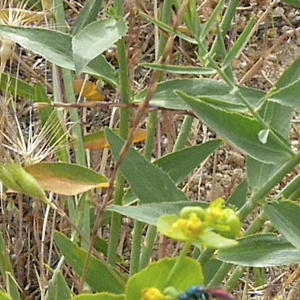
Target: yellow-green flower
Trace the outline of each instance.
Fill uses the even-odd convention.
[[[172,225],[171,229],[169,230],[169,234],[172,238],[173,235],[181,235],[183,238],[183,240],[191,240],[196,238],[202,234],[204,230],[203,222],[199,218],[196,213],[190,213],[188,217],[189,218],[180,218],[175,222]]]
[[[219,233],[223,236],[228,237],[233,237],[241,235],[241,224],[239,219],[235,212],[230,208],[224,207],[224,201],[221,197],[212,202],[207,209],[205,215],[205,220],[206,226],[211,228]]]
[[[146,288],[142,290],[142,296],[141,300],[166,300],[167,298],[159,289],[155,288],[151,287],[153,288]]]

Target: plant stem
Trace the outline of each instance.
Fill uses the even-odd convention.
[[[215,275],[208,284],[207,286],[210,287],[214,287],[219,286],[230,270],[232,266],[231,264],[227,263],[223,263],[216,274]]]
[[[128,68],[127,55],[126,51],[125,38],[121,38],[117,43],[117,47],[119,70],[119,90],[120,94],[121,102],[126,104],[130,103],[130,96],[131,92]],[[107,259],[109,264],[114,265],[116,260],[116,256],[117,254],[115,250],[118,244],[118,239],[121,226],[121,215],[117,213],[113,212],[111,222],[111,229],[108,248],[108,255]],[[130,113],[128,108],[120,108],[120,136],[125,139],[127,139],[129,128]],[[124,184],[125,182],[123,176],[118,173],[116,176],[116,191],[114,199],[114,205],[122,205],[122,201],[124,194]],[[116,18],[123,18],[123,0],[114,0],[114,9]]]
[[[166,282],[166,286],[169,286],[173,278],[173,277],[178,276],[179,273],[180,275],[180,271],[181,263],[186,256],[189,249],[191,245],[190,243],[185,243],[183,248],[171,271],[168,276]]]
[[[173,151],[174,152],[184,148],[184,147],[189,136],[191,131],[191,127],[194,119],[194,117],[190,116],[185,116],[184,120],[183,122],[179,133],[174,146]]]
[[[232,20],[234,17],[236,13],[236,9],[239,3],[239,0],[230,0],[227,8],[220,26],[221,28],[221,33],[224,39],[228,31],[229,31]],[[210,52],[213,57],[214,55],[214,54],[220,51],[219,48],[219,44],[217,39],[215,39],[211,49]]]
[[[209,260],[213,255],[215,251],[215,249],[210,249],[206,248],[208,249],[203,250],[199,256],[198,255],[197,261],[201,264],[202,268]]]
[[[145,241],[145,245],[143,249],[140,257],[139,270],[141,270],[147,266],[150,260],[152,252],[154,242],[156,238],[156,234],[157,230],[156,231],[156,226],[150,225],[148,228],[146,237]]]
[[[150,112],[148,116],[147,131],[145,146],[144,155],[148,160],[151,158],[154,146],[155,131],[156,127],[157,119],[157,113],[156,111],[154,112]]]
[[[238,214],[241,220],[242,220],[247,217],[250,212],[258,205],[262,202],[263,202],[266,196],[272,189],[279,182],[298,165],[300,164],[300,151],[299,151],[294,155],[295,156],[281,166],[273,176],[266,180],[265,184],[257,191],[253,194],[251,198],[244,204],[238,212]]]
[[[136,220],[134,226],[133,238],[132,243],[130,265],[130,274],[131,276],[139,271],[139,261],[141,250],[141,238],[142,234],[143,224],[142,222]]]

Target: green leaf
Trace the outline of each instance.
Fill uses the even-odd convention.
[[[163,202],[187,201],[188,200],[185,194],[180,190],[176,186],[172,179],[158,167],[150,163],[147,159],[132,148],[130,148],[120,168],[121,171],[130,184],[133,191],[142,203]],[[106,128],[105,131],[108,142],[109,142],[114,159],[117,160],[125,141],[123,140],[115,134],[110,129]]]
[[[231,94],[229,87],[223,82],[205,79],[176,79],[174,80],[166,81],[159,84],[158,85],[156,92],[151,101],[150,104],[155,106],[179,110],[188,110],[189,106],[178,95],[174,93],[175,90],[179,90],[184,93],[190,96],[198,97],[209,103],[221,108],[241,112],[248,112],[248,109],[240,101],[236,96]],[[239,87],[241,92],[247,99],[252,106],[255,107],[260,104],[260,100],[264,95],[264,93],[258,90],[243,87]],[[145,90],[136,95],[135,100],[138,103],[144,99],[147,92],[146,88]]]
[[[100,253],[104,255],[104,257],[107,257],[108,255],[108,244],[105,240],[98,237],[97,236],[94,245],[95,250],[96,250]],[[120,264],[124,264],[124,262],[122,258],[118,253],[116,256],[116,262]]]
[[[217,253],[217,259],[229,263],[245,266],[259,267],[278,266],[296,264],[300,263],[300,255],[299,251],[283,238],[272,234],[258,234],[239,239],[239,244],[236,246],[229,249],[220,249]]]
[[[62,271],[56,270],[52,278],[49,282],[48,290],[47,295],[45,300],[67,300],[71,299],[72,295],[70,290],[61,272]]]
[[[297,88],[300,83],[300,57],[294,61],[294,62],[290,67],[285,70],[271,91],[269,97],[268,95],[268,100],[293,108],[295,110],[300,110],[300,105],[298,99],[298,92]]]
[[[75,195],[89,190],[93,188],[103,187],[107,186],[107,179],[103,176],[90,169],[77,165],[65,163],[37,163],[39,164],[30,165],[25,168],[26,172],[33,176],[42,187],[45,190],[65,195]]]
[[[1,291],[0,292],[0,299],[3,300],[13,300],[8,294]]]
[[[104,51],[106,50],[122,37],[125,35],[127,30],[126,25],[123,19],[117,20],[109,19],[111,20],[102,20],[91,23],[74,36],[72,41],[75,69],[77,74],[82,73],[87,65],[91,61]]]
[[[289,107],[283,106],[277,103],[267,101],[263,106],[259,112],[261,116],[268,125],[277,132],[287,139],[290,132],[290,122],[293,112],[293,110]],[[281,167],[282,163],[280,162],[276,164],[266,164],[256,160],[250,157],[247,157],[247,174],[248,178],[252,191],[257,190],[264,184],[266,179],[271,177],[274,173],[277,170]]]
[[[215,8],[211,14],[208,20],[203,27],[200,35],[200,39],[202,40],[208,37],[209,32],[216,22],[218,22],[217,20],[220,16],[222,9],[223,11],[224,5],[225,0],[219,0]]]
[[[75,35],[76,34],[89,24],[95,21],[96,21],[99,12],[102,4],[102,0],[89,0],[87,1],[86,1],[83,8],[82,8],[78,17],[75,21],[72,27],[71,34],[71,35]]]
[[[296,82],[300,80],[300,58],[298,58],[287,68],[286,68],[274,86],[276,90],[278,90],[287,87],[292,83]]]
[[[95,291],[100,292],[104,291],[113,293],[120,294],[124,293],[125,285],[125,278],[116,270],[109,265],[105,261],[101,261],[92,256],[87,270],[86,283],[90,285]],[[86,251],[76,245],[65,236],[59,232],[55,232],[54,236],[55,242],[59,249],[61,253],[65,258],[67,262],[76,272],[81,277],[87,253]]]
[[[243,31],[239,36],[224,59],[223,64],[222,62],[222,67],[225,68],[236,58],[238,57],[251,37],[252,35],[252,30],[256,19],[257,18],[253,17],[247,22],[247,25]]]
[[[35,89],[25,82],[21,80],[6,74],[2,73],[1,76],[0,87],[1,91],[5,92],[8,91],[13,95],[18,95],[18,96],[29,100],[34,99],[35,99]]]
[[[124,295],[116,295],[109,293],[107,293],[103,292],[105,293],[89,294],[83,294],[73,297],[72,300],[125,300],[125,299]]]
[[[244,205],[247,199],[248,191],[248,185],[249,187],[248,181],[247,179],[243,179],[230,196],[226,202],[226,205],[233,205],[239,209]]]
[[[194,39],[188,36],[177,31],[175,31],[173,27],[166,24],[154,18],[153,18],[149,15],[142,12],[139,12],[140,14],[143,18],[157,26],[159,28],[169,33],[173,34],[177,36],[181,39],[186,41],[192,44],[197,44],[197,41]]]
[[[212,154],[221,143],[221,140],[213,140],[215,141],[210,141],[203,144],[183,149],[166,155],[155,161],[154,164],[158,166],[165,172],[170,176],[175,183],[179,183],[185,178],[210,155]]]
[[[288,4],[294,7],[299,8],[300,8],[300,0],[282,0],[280,1]]]
[[[64,68],[73,70],[75,69],[73,61],[72,44],[72,38],[70,35],[57,31],[40,28],[29,28],[8,26],[0,25],[0,32],[1,36],[11,39],[23,47],[36,53],[44,57],[52,63]],[[100,77],[114,85],[117,85],[117,77],[115,71],[112,67],[102,56],[97,56],[83,71],[86,73]]]
[[[220,145],[221,141],[219,140],[214,140],[203,144],[183,149],[166,155],[155,161],[154,160],[154,165],[158,166],[166,173],[170,176],[173,181],[177,184],[179,183],[192,172],[192,170],[198,166]],[[124,197],[123,203],[126,204],[134,202],[137,198],[131,190],[129,190]]]
[[[165,215],[179,214],[182,208],[189,206],[206,208],[209,204],[205,202],[188,202],[184,201],[184,202],[157,203],[138,205],[140,206],[124,206],[112,205],[106,208],[109,211],[113,211],[142,222],[152,225],[157,226],[157,219],[162,216]]]
[[[300,217],[299,219],[300,211],[300,207],[294,202],[286,200],[278,202],[269,203],[264,206],[264,211],[266,215],[272,223],[275,228],[292,244],[300,251]]]
[[[275,137],[274,133],[270,132],[267,143],[263,144],[258,138],[259,132],[264,129],[258,121],[250,117],[243,115],[213,108],[212,106],[208,105],[197,99],[189,96],[178,91],[177,94],[189,105],[191,110],[197,115],[200,120],[207,124],[210,128],[216,132],[230,143],[242,151],[254,158],[260,161],[273,164],[286,161],[292,158],[292,152],[288,150],[289,145],[286,141],[284,147]]]
[[[271,94],[269,100],[290,107],[299,112],[300,108],[299,95],[299,88],[300,80],[299,80],[286,87],[279,90]]]
[[[159,71],[166,72],[174,74],[180,74],[199,75],[212,75],[216,73],[215,69],[210,68],[200,67],[184,66],[170,65],[166,65],[151,63],[141,63],[140,65],[144,67],[149,68],[153,70],[157,70]]]
[[[138,300],[142,299],[142,290],[151,287],[156,288],[163,292],[163,290],[169,286],[171,286],[179,290],[184,291],[192,286],[197,285],[203,285],[204,279],[201,266],[198,262],[193,259],[184,256],[180,262],[181,266],[178,275],[172,277],[172,279],[167,284],[167,278],[174,266],[177,261],[177,258],[168,258],[162,259],[157,262],[151,264],[146,268],[140,272],[131,277],[129,280],[126,288],[125,297],[126,300]]]
[[[14,275],[13,269],[11,263],[9,259],[9,255],[6,249],[5,243],[2,232],[0,230],[0,270],[2,274],[2,280],[3,278],[6,285],[7,290],[9,290],[9,293],[13,300],[20,300],[20,296],[19,294],[18,287],[15,280]]]

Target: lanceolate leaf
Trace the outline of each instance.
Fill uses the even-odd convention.
[[[0,25],[0,32],[1,36],[11,39],[23,47],[36,53],[42,56],[54,64],[69,69],[73,70],[75,69],[73,61],[72,44],[72,36],[57,31],[40,28],[30,28],[16,27]],[[112,67],[102,56],[98,56],[82,71],[103,78],[115,86],[117,82],[117,75]]]
[[[92,256],[87,270],[86,281],[90,287],[92,287],[95,291],[100,292],[104,291],[113,293],[120,294],[124,293],[125,287],[125,278],[120,273],[105,262],[99,260]],[[61,253],[65,258],[67,262],[77,273],[81,277],[84,265],[86,256],[87,255],[86,251],[76,245],[65,236],[59,232],[55,232],[54,236],[55,242],[59,249]]]
[[[300,80],[300,58],[297,58],[283,73],[275,84],[275,90],[278,90],[287,87],[295,82]]]
[[[103,149],[109,147],[109,144],[107,140],[106,141],[105,133],[102,129],[101,131],[92,133],[87,135],[83,137],[84,147],[86,149],[94,150],[99,149]],[[133,143],[138,143],[144,141],[146,137],[146,131],[144,130],[138,130],[135,135]],[[115,134],[119,135],[119,130],[112,130]]]
[[[2,73],[1,76],[0,87],[1,91],[5,92],[8,90],[12,95],[16,95],[23,98],[30,100],[31,100],[35,98],[35,91],[34,87],[31,86],[25,82],[21,80],[6,74]]]
[[[109,293],[103,292],[104,293],[90,294],[81,294],[72,298],[71,300],[125,300],[125,296],[123,295],[117,295]]]
[[[134,149],[130,148],[123,163],[120,168],[121,171],[130,184],[133,191],[142,203],[160,202],[164,202],[187,201],[188,199],[182,191],[178,189],[172,179],[158,167],[152,164],[143,156]],[[122,139],[113,133],[110,129],[106,128],[105,132],[111,148],[114,159],[117,160],[124,143]]]
[[[225,57],[223,62],[222,65],[223,68],[227,67],[232,61],[233,59],[238,57],[244,48],[246,44],[249,40],[251,36],[252,30],[255,22],[255,18],[253,16],[247,23],[247,25],[242,33],[232,47],[226,57]]]
[[[106,19],[108,20],[102,20],[91,23],[78,33],[74,37],[72,42],[75,67],[76,72],[79,74],[83,71],[86,65],[92,60],[115,43],[118,40],[126,34],[127,29],[124,20]]]
[[[182,208],[187,206],[200,207],[206,208],[209,204],[202,202],[187,202],[186,201],[182,202],[158,203],[145,204],[137,206],[123,206],[113,205],[108,207],[107,210],[117,212],[121,214],[139,221],[152,225],[156,226],[157,220],[160,216],[167,215],[173,215],[171,214],[179,215]]]
[[[190,108],[178,95],[174,93],[175,90],[179,90],[187,95],[200,98],[204,101],[213,104],[214,106],[233,111],[248,112],[248,109],[241,103],[237,97],[231,94],[228,86],[223,82],[214,80],[200,79],[176,79],[160,83],[157,88],[156,92],[151,101],[150,104],[171,109],[186,110]],[[264,93],[258,90],[242,87],[240,89],[242,94],[247,98],[250,104],[254,107],[259,104],[261,99],[264,95]],[[135,99],[135,102],[140,102],[145,96],[146,90],[138,94]]]
[[[155,161],[154,164],[160,167],[163,171],[167,173],[176,184],[178,184],[192,172],[196,168],[221,144],[221,140],[212,140],[214,141],[209,141],[203,144],[183,149],[166,155]],[[137,198],[130,189],[129,192],[125,195],[124,200],[124,204],[135,202]]]
[[[269,100],[284,105],[291,107],[295,110],[298,111],[300,110],[299,93],[299,88],[300,80],[298,80],[290,85],[275,92],[271,94]]]
[[[16,300],[20,300],[20,296],[18,291],[18,287],[14,279],[13,269],[10,261],[9,258],[6,247],[2,232],[0,230],[0,271],[2,275],[2,280],[5,280],[6,287],[11,289],[10,290],[10,296],[12,296],[12,299]],[[7,298],[2,298],[5,299]]]
[[[281,1],[290,5],[297,8],[300,8],[300,0],[281,0]]]
[[[64,277],[60,271],[56,270],[54,273],[53,277],[50,281],[48,287],[48,292],[45,300],[70,300],[72,295],[70,289],[69,289]]]
[[[89,0],[85,2],[84,6],[81,10],[79,16],[75,21],[73,25],[73,27],[70,34],[74,35],[80,31],[86,26],[92,22],[96,21],[98,14],[102,4],[102,0]]]
[[[174,183],[179,183],[187,176],[198,166],[210,155],[211,155],[216,148],[221,144],[221,140],[213,140],[215,141],[210,141],[203,144],[183,149],[166,155],[159,159],[153,163],[158,166],[172,178],[176,182]]]
[[[155,70],[172,73],[175,74],[187,74],[192,75],[190,74],[199,75],[211,75],[216,73],[215,69],[209,68],[200,67],[188,66],[168,65],[149,63],[142,63],[141,66]]]
[[[246,266],[259,267],[278,266],[295,264],[299,264],[300,260],[300,252],[284,238],[271,234],[257,234],[237,240],[240,242],[237,246],[227,249],[220,249],[217,253],[217,259],[230,263]]]
[[[35,178],[45,191],[46,190],[65,195],[75,195],[89,190],[93,188],[102,187],[106,187],[108,184],[106,178],[90,169],[81,166],[65,163],[40,163],[32,165],[26,167],[25,170]]]
[[[290,122],[293,112],[293,110],[289,107],[278,104],[273,102],[267,101],[260,110],[260,114],[266,123],[268,124],[275,130],[285,138],[288,138],[290,131]],[[277,169],[281,167],[281,162],[274,164],[269,164],[263,163],[254,159],[250,157],[247,157],[247,172],[249,183],[251,187],[252,191],[257,190],[265,183],[265,179],[271,177]]]
[[[204,122],[213,130],[230,143],[242,151],[254,158],[260,161],[273,164],[289,160],[292,156],[290,151],[286,149],[290,146],[287,142],[283,142],[284,146],[277,140],[272,132],[270,132],[267,142],[262,144],[259,138],[259,134],[264,128],[254,119],[247,116],[218,109],[212,107],[195,98],[189,96],[178,91],[177,94],[189,105],[191,110]]]
[[[291,201],[286,200],[282,201],[266,204],[264,208],[264,211],[266,215],[270,220],[276,229],[292,244],[300,251],[300,217],[299,219],[300,211],[300,207],[296,203]]]
[[[290,67],[285,70],[275,85],[270,94],[268,100],[293,108],[295,110],[300,110],[300,105],[298,100],[299,94],[297,87],[299,87],[300,81],[300,57],[294,61],[294,62]]]

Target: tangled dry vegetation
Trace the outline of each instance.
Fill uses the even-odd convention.
[[[243,0],[240,4],[228,38],[228,48],[231,40],[235,39],[243,29],[251,16],[256,15],[260,21],[252,38],[242,54],[234,60],[234,69],[240,84],[264,90],[270,88],[283,72],[300,53],[299,11],[279,3],[271,6],[269,0]],[[57,263],[58,257],[53,241],[53,230],[57,229],[65,233],[69,231],[68,225],[55,215],[49,216],[45,225],[44,221],[46,212],[40,204],[33,205],[30,198],[12,194],[1,194],[0,230],[4,233],[9,255],[15,269],[16,279],[21,290],[23,299],[39,299],[41,286],[51,277],[51,267]],[[16,99],[2,92],[0,104],[0,142],[1,160],[5,160],[9,157],[28,163],[53,158],[53,149],[44,144],[45,132],[41,131],[37,114],[30,103],[21,99]],[[182,187],[193,200],[211,200],[220,196],[226,199],[243,178],[245,169],[245,162],[242,154],[225,145],[189,177]],[[137,14],[136,5],[152,14],[154,1],[126,1],[127,20],[129,28],[127,39],[127,47],[132,88],[137,91],[148,85],[149,73],[138,64],[141,62],[153,62],[155,57],[155,41],[157,37],[156,29]],[[300,272],[298,268],[285,268],[265,270],[265,281],[261,287],[255,280],[258,270],[248,270],[236,291],[236,299],[280,299],[288,297],[288,293],[293,293],[293,283],[298,280]],[[51,67],[44,59],[16,45],[12,59],[6,64],[5,71],[32,84],[39,82],[47,86],[49,95],[52,91],[52,76],[60,76],[59,72]],[[162,110],[159,117],[154,157],[159,157],[172,149],[184,113]],[[116,109],[80,108],[83,132],[91,132],[106,125],[119,123]],[[174,47],[173,64],[195,64],[195,51],[191,46],[175,40]],[[193,133],[188,141],[191,145],[211,139],[215,134],[199,121],[193,123]],[[89,165],[97,171],[104,170],[109,177],[110,167],[104,166],[102,158],[107,149],[89,152]],[[117,251],[127,259],[131,240],[130,221],[124,220],[124,234]],[[71,1],[65,1],[65,9],[70,27],[85,1]],[[205,21],[218,1],[202,1],[199,11],[200,17]],[[103,84],[102,91],[106,101],[118,102],[118,92],[107,84]],[[299,147],[299,116],[295,115],[291,134],[295,147]],[[71,286],[76,286],[78,279],[71,269],[65,268],[65,273]],[[116,65],[115,51],[112,49],[105,54],[109,61]],[[69,122],[68,111],[62,109],[62,116],[66,118],[66,127],[71,128],[73,124]],[[105,1],[104,10],[112,5],[111,1]],[[14,2],[4,1],[2,8]],[[46,26],[42,21],[32,26]],[[176,251],[172,244],[171,250],[167,247],[168,253]],[[105,238],[105,227],[102,233]],[[158,255],[164,255],[161,250]],[[143,144],[136,146],[142,148]]]

